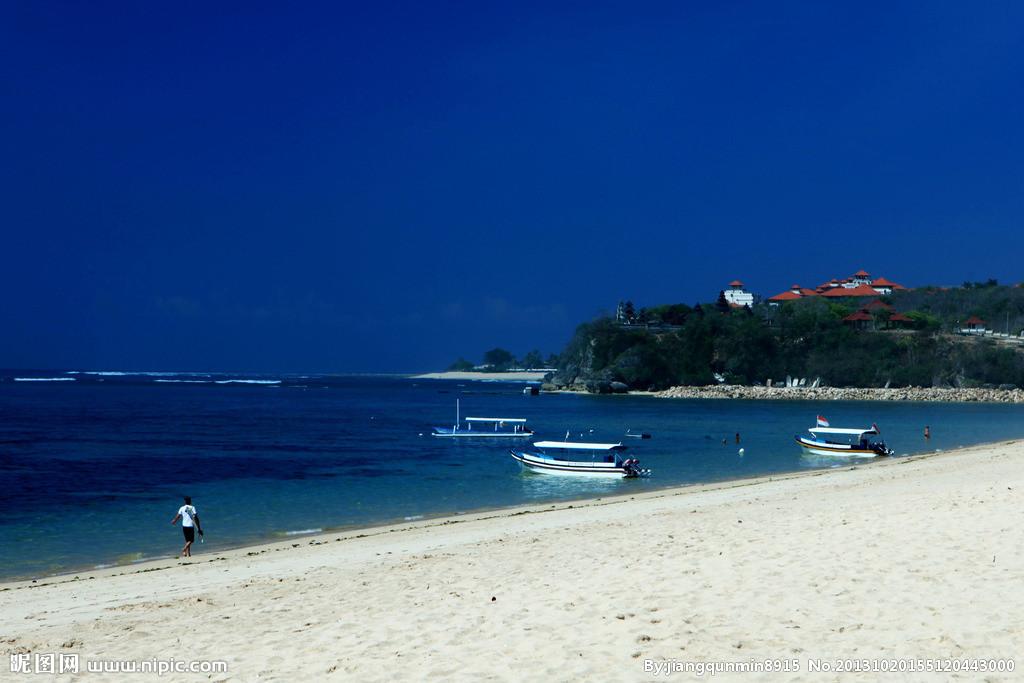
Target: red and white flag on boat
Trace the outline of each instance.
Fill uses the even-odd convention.
[[[875,432],[880,434],[880,430],[877,425],[878,424],[872,423],[872,428]]]
[[[829,421],[824,417],[818,414],[817,418],[816,423],[818,427],[830,427]]]

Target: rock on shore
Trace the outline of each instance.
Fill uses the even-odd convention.
[[[655,397],[666,398],[753,399],[826,400],[916,401],[1024,403],[1024,390],[1019,389],[973,388],[934,388],[926,387],[880,388],[791,387],[746,386],[737,385],[715,385],[711,386],[679,386],[655,393]]]

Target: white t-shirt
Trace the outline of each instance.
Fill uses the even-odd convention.
[[[182,527],[194,527],[194,518],[197,513],[195,507],[190,505],[183,505],[178,512],[182,519]]]

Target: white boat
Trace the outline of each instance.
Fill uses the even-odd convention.
[[[457,399],[457,412],[455,424],[450,427],[434,427],[431,435],[439,437],[513,438],[524,438],[533,436],[534,432],[526,426],[526,419],[522,418],[490,417],[466,417],[464,420],[466,424],[464,428],[461,426],[459,401]]]
[[[639,459],[624,459],[621,454],[627,448],[620,443],[591,443],[560,441],[541,441],[533,443],[532,449],[510,450],[511,456],[529,471],[547,474],[577,476],[593,476],[623,478],[632,478],[650,475],[650,470],[639,468]]]
[[[812,438],[796,435],[795,440],[806,452],[818,455],[846,457],[876,457],[893,455],[894,451],[886,446],[883,441],[872,441],[869,437],[880,434],[876,426],[867,429],[853,428],[835,428],[822,426],[809,429]]]

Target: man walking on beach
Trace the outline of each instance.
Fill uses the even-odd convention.
[[[191,496],[184,496],[184,505],[179,509],[177,515],[170,521],[173,526],[180,518],[182,525],[185,541],[180,557],[191,557],[191,547],[195,538],[195,531],[198,530],[199,535],[203,537],[203,533],[197,511],[192,505]]]

